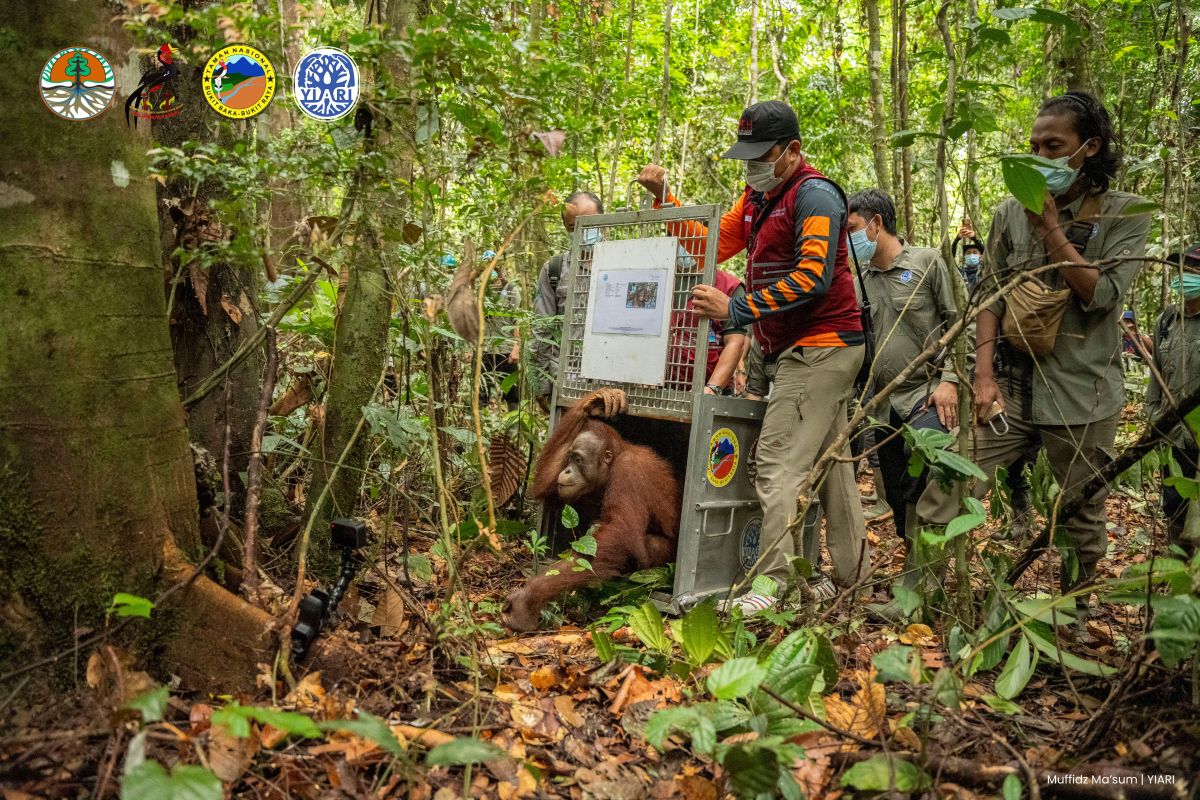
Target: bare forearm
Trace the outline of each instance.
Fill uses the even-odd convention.
[[[980,312],[976,322],[976,334],[977,338],[975,372],[977,377],[992,377],[997,335],[999,331],[999,319],[993,311],[986,309]]]
[[[741,358],[743,348],[742,344],[747,337],[735,335],[725,337],[721,354],[708,381],[711,384],[722,388],[728,385]]]

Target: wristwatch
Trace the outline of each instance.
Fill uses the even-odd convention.
[[[705,384],[705,388],[712,390],[716,394],[721,394],[723,388],[712,384]]]

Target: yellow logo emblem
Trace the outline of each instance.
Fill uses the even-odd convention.
[[[266,56],[255,48],[245,45],[233,45],[217,51],[208,61],[203,72],[203,90],[206,101],[216,112],[233,119],[245,119],[255,116],[265,109],[272,99],[276,88],[276,77],[275,70]]]

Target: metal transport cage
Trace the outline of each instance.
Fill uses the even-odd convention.
[[[766,404],[760,401],[703,394],[709,339],[709,322],[697,316],[687,305],[694,285],[714,283],[720,208],[714,205],[618,212],[578,218],[562,280],[568,281],[558,366],[552,403],[551,426],[577,400],[604,385],[624,389],[629,399],[628,413],[610,421],[628,441],[650,447],[671,462],[682,482],[682,503],[674,585],[670,595],[655,598],[664,608],[677,614],[711,595],[724,595],[759,557],[762,514],[753,483],[753,457]],[[649,262],[650,250],[661,254],[673,241],[675,254],[672,270],[666,271],[671,307],[662,309],[667,330],[665,364],[661,383],[642,384],[589,376],[584,344],[595,347],[599,337],[588,335],[588,323],[597,331],[597,293],[611,291],[601,264],[593,275],[594,257],[600,242],[626,242],[622,257],[637,267]],[[613,376],[635,373],[635,362],[656,359],[649,338],[627,335],[602,340]],[[568,532],[561,530],[561,521],[543,513],[539,528],[558,552],[565,549]],[[814,543],[819,512],[813,507],[806,525],[805,539]],[[638,295],[632,282],[621,293],[631,306],[644,302],[647,292]]]

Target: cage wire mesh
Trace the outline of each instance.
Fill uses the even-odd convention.
[[[608,385],[626,390],[630,414],[691,420],[694,395],[702,391],[707,359],[709,324],[689,307],[692,289],[699,284],[713,285],[721,209],[716,204],[619,212],[578,218],[570,253],[571,264],[556,386],[558,406],[567,406],[592,391]],[[674,236],[678,239],[671,303],[667,360],[663,386],[652,386],[586,378],[582,374],[583,342],[591,282],[593,246],[582,244],[582,230],[597,228],[601,239],[609,241]]]

